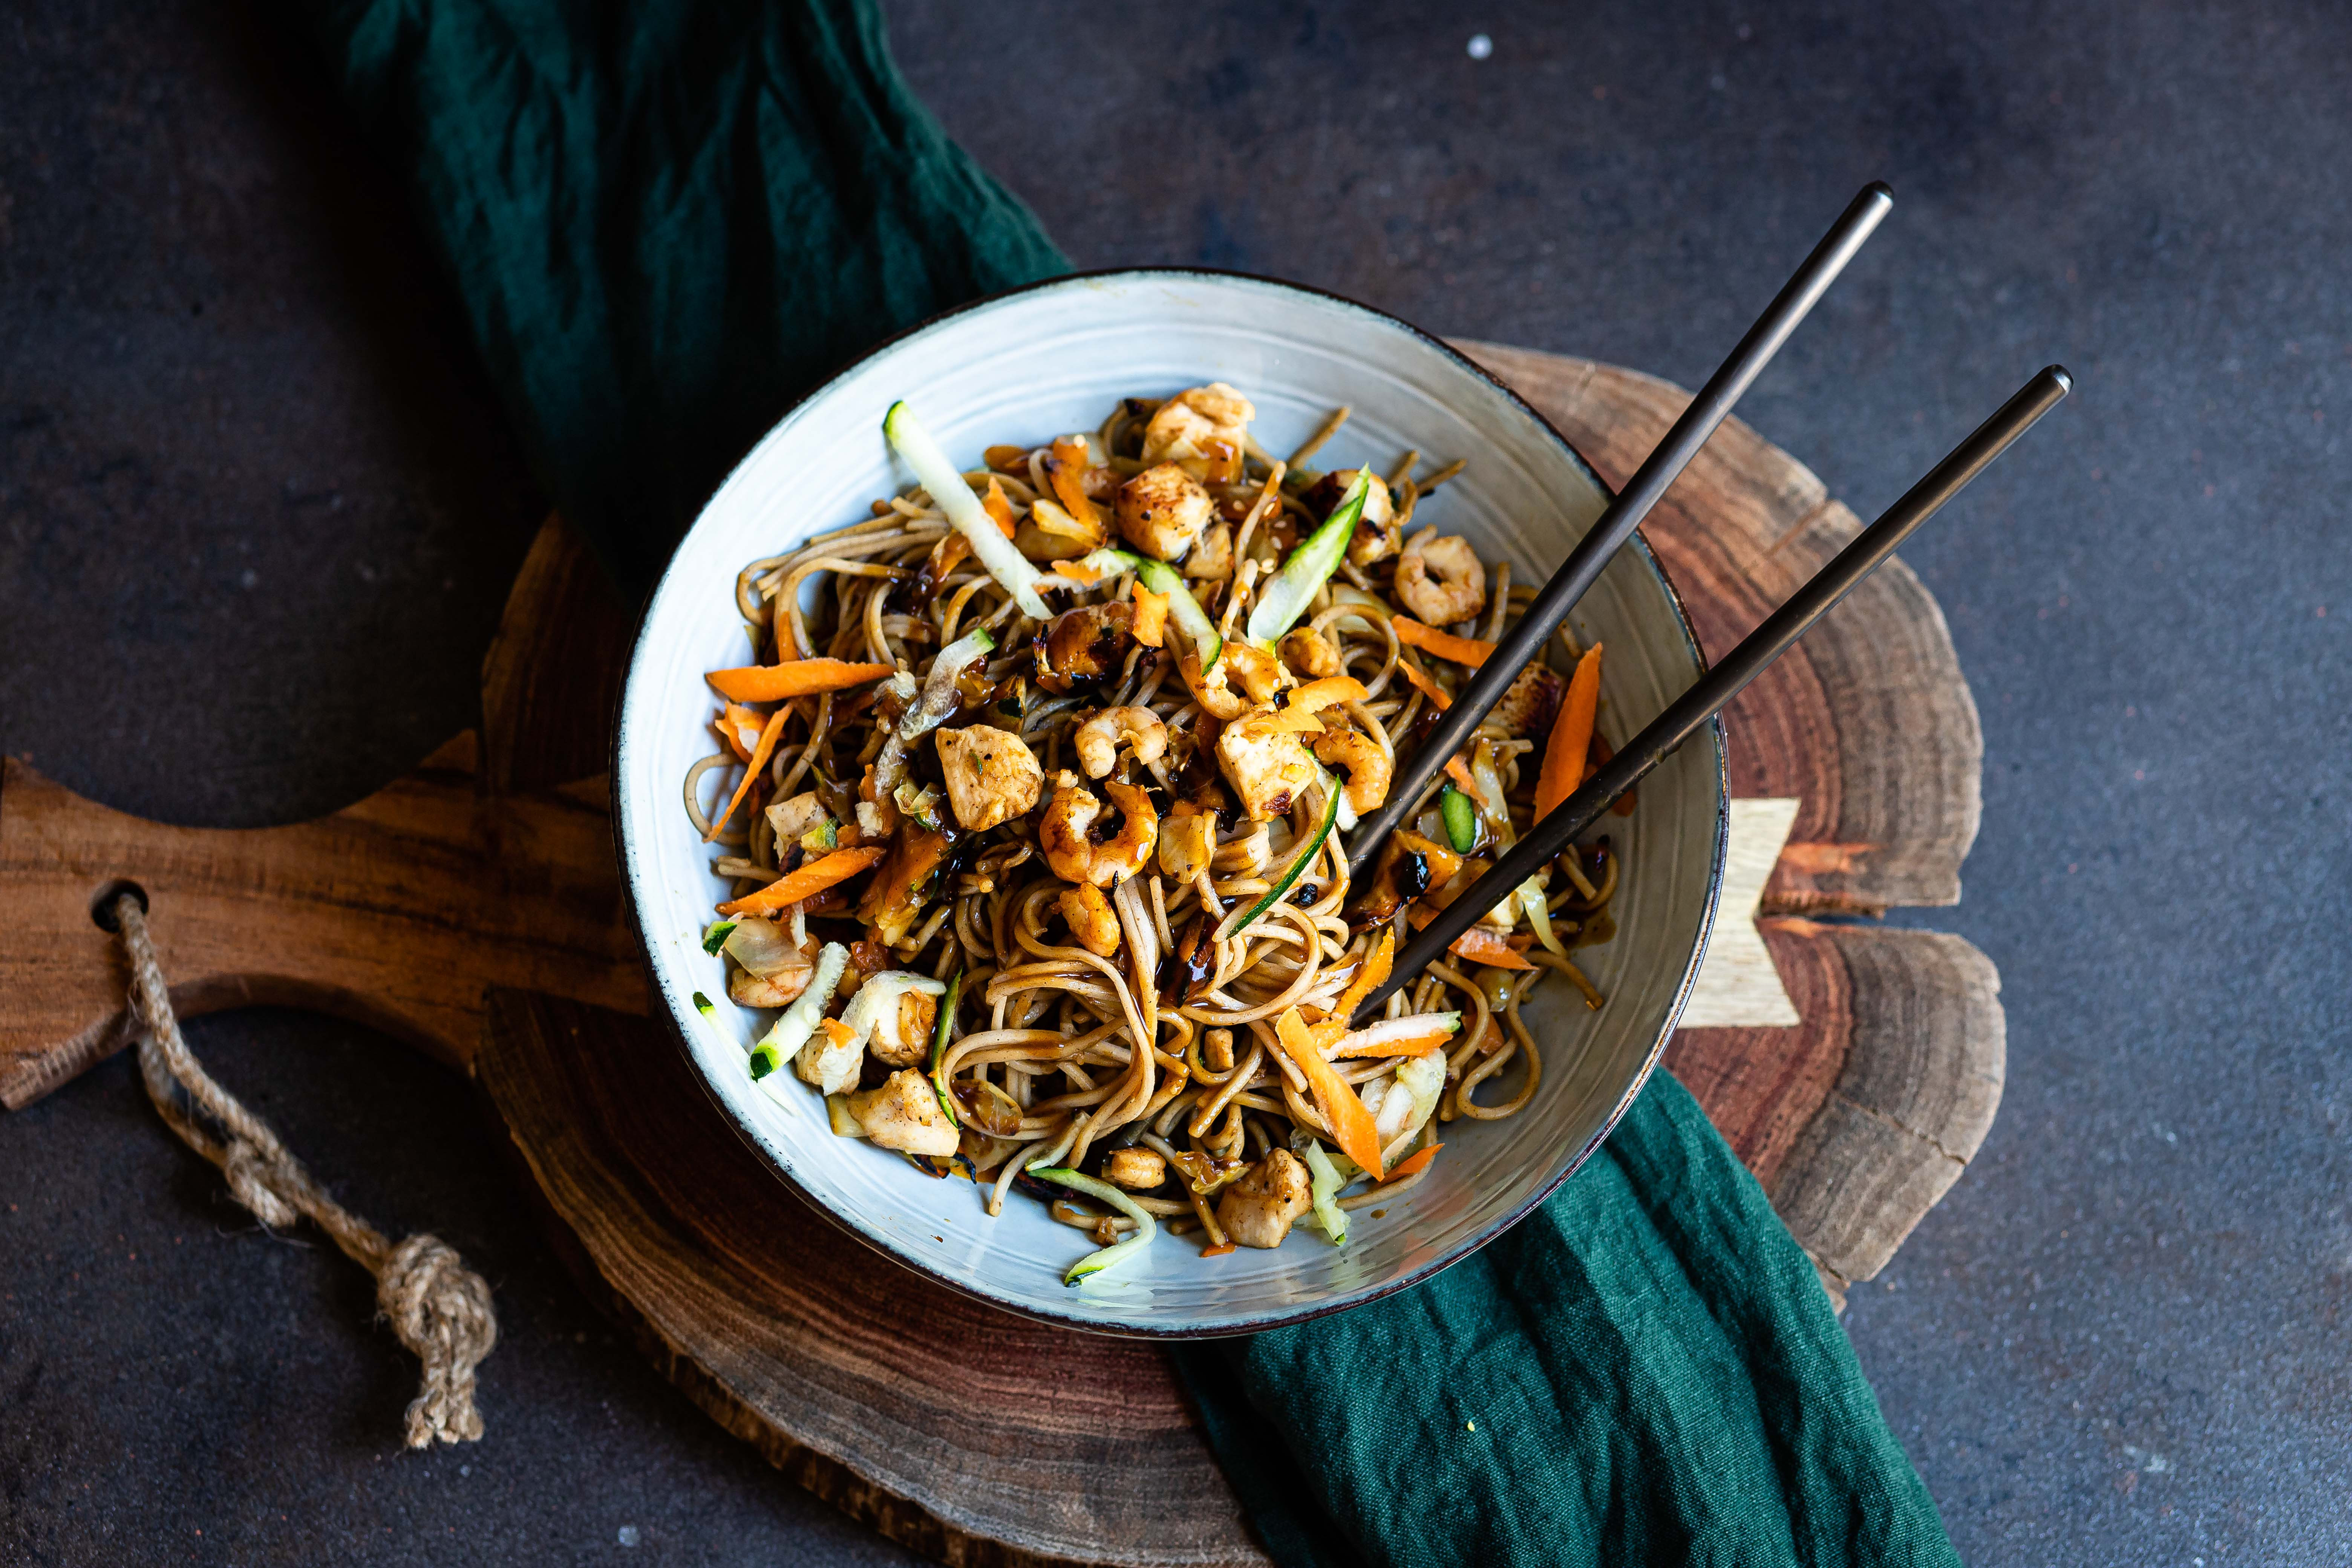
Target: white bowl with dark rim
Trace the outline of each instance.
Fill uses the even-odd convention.
[[[614,816],[626,886],[664,1013],[725,1119],[792,1188],[886,1258],[1013,1312],[1087,1330],[1144,1336],[1202,1337],[1255,1331],[1360,1304],[1431,1276],[1497,1236],[1591,1156],[1645,1081],[1690,992],[1718,900],[1727,822],[1720,731],[1711,725],[1644,782],[1632,816],[1604,819],[1622,858],[1614,940],[1578,954],[1609,1000],[1594,1013],[1561,981],[1549,981],[1524,1010],[1543,1052],[1543,1080],[1530,1105],[1507,1120],[1447,1123],[1432,1174],[1380,1215],[1355,1210],[1343,1248],[1301,1229],[1281,1247],[1202,1258],[1196,1238],[1163,1237],[1139,1258],[1073,1289],[1062,1273],[1095,1244],[1016,1190],[992,1219],[971,1181],[927,1176],[899,1155],[830,1132],[822,1098],[795,1079],[782,1104],[754,1086],[745,1057],[771,1017],[729,1003],[720,958],[703,952],[699,934],[728,891],[682,807],[681,780],[711,746],[706,671],[747,664],[753,657],[731,595],[741,565],[869,515],[867,503],[913,482],[880,429],[888,405],[905,396],[952,458],[971,468],[987,444],[1031,444],[1098,425],[1116,400],[1224,380],[1253,399],[1262,445],[1286,452],[1342,402],[1355,414],[1318,461],[1389,466],[1406,447],[1469,467],[1424,504],[1420,519],[1512,563],[1515,582],[1541,582],[1607,504],[1606,487],[1570,443],[1505,386],[1438,340],[1361,304],[1273,280],[1184,268],[1079,275],[1013,291],[942,316],[887,342],[793,408],[729,476],[680,544],[645,611],[619,714]],[[1621,742],[1703,673],[1703,658],[1676,595],[1639,539],[1620,553],[1572,616],[1580,640],[1604,642],[1603,725]]]

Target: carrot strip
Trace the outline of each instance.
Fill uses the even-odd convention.
[[[1203,1258],[1222,1256],[1234,1252],[1236,1245],[1228,1241],[1202,1249],[1199,1256]]]
[[[1337,676],[1314,680],[1298,688],[1290,694],[1286,709],[1311,712],[1342,701],[1364,701],[1369,700],[1369,693],[1360,681],[1351,677]]]
[[[1108,574],[1096,568],[1087,565],[1082,561],[1059,561],[1053,563],[1053,572],[1083,586],[1091,586],[1102,581]]]
[[[1442,713],[1450,708],[1452,700],[1411,660],[1400,659],[1399,667],[1408,681]]]
[[[1436,1030],[1424,1035],[1396,1037],[1382,1041],[1361,1042],[1352,1045],[1342,1043],[1327,1059],[1337,1060],[1362,1058],[1421,1057],[1431,1054],[1454,1037],[1452,1030]]]
[[[1391,617],[1391,623],[1400,642],[1448,660],[1475,668],[1482,666],[1494,653],[1496,644],[1484,640],[1461,637],[1430,626],[1412,617],[1397,616]]]
[[[1318,1108],[1344,1153],[1378,1180],[1382,1173],[1380,1139],[1374,1120],[1355,1091],[1323,1058],[1297,1008],[1288,1008],[1277,1021],[1277,1037],[1283,1048],[1307,1080]]]
[[[988,490],[982,499],[983,509],[995,522],[1001,532],[1008,539],[1014,537],[1017,531],[1008,498],[999,479],[992,474],[990,479]]]
[[[881,679],[894,673],[892,666],[874,663],[851,663],[827,658],[810,658],[778,665],[749,667],[711,672],[707,678],[710,685],[724,696],[737,702],[774,701],[788,698],[839,690]]]
[[[1395,1182],[1417,1173],[1431,1164],[1443,1144],[1431,1144],[1404,1159],[1383,1179],[1387,1182]]]
[[[1597,710],[1601,647],[1597,642],[1581,656],[1572,675],[1554,728],[1549,739],[1536,792],[1535,818],[1538,822],[1572,794],[1581,782]]]
[[[836,884],[868,869],[885,855],[882,847],[866,847],[837,850],[803,867],[742,899],[717,905],[718,913],[728,915],[768,912],[811,899]]]
[[[1447,760],[1444,771],[1451,779],[1466,794],[1475,801],[1483,798],[1475,779],[1458,754]]]
[[[1383,931],[1381,941],[1372,947],[1363,966],[1349,987],[1337,1001],[1327,1016],[1345,1022],[1370,992],[1386,980],[1393,971],[1394,934],[1392,929]]]
[[[1475,926],[1449,945],[1450,952],[1475,963],[1498,968],[1526,970],[1536,967],[1490,929]],[[1438,912],[1414,906],[1407,916],[1417,930],[1426,926]]]
[[[792,708],[788,703],[770,716],[745,766],[743,776],[725,808],[712,823],[705,837],[706,844],[716,838],[732,814],[749,794],[761,774],[780,736],[785,721],[791,715]]]
[[[1090,466],[1086,443],[1076,437],[1065,437],[1053,442],[1045,466],[1049,484],[1063,509],[1080,524],[1099,531],[1103,527],[1102,512],[1084,490],[1082,478]]]
[[[740,762],[748,763],[761,730],[763,721],[759,715],[734,703],[728,703],[720,718],[715,721],[713,726],[724,742]]]
[[[1138,578],[1130,586],[1136,607],[1130,631],[1139,644],[1155,648],[1163,647],[1170,604],[1169,594],[1150,592]]]

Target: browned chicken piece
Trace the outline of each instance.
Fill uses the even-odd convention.
[[[1058,615],[1035,638],[1035,679],[1041,689],[1059,694],[1070,692],[1079,682],[1097,682],[1117,675],[1129,649],[1133,647],[1132,624],[1134,605],[1125,602],[1082,606]]]
[[[894,1072],[878,1089],[848,1096],[849,1112],[877,1146],[919,1155],[943,1157],[956,1153],[961,1135],[943,1111],[932,1084],[921,1072],[908,1068]]]
[[[1113,1152],[1107,1157],[1104,1166],[1105,1178],[1114,1184],[1131,1191],[1149,1191],[1161,1185],[1167,1175],[1166,1162],[1160,1154],[1150,1149],[1132,1147]]]
[[[1293,1223],[1311,1206],[1311,1181],[1306,1166],[1286,1149],[1276,1148],[1223,1194],[1217,1211],[1218,1223],[1235,1245],[1271,1249],[1281,1245]]]
[[[1231,578],[1234,569],[1233,528],[1223,521],[1212,524],[1202,534],[1183,563],[1182,571],[1187,579],[1215,582]]]
[[[1509,739],[1549,733],[1565,689],[1563,679],[1547,666],[1538,663],[1522,670],[1490,712],[1487,723],[1499,726]]]
[[[1218,738],[1216,750],[1221,768],[1249,818],[1262,821],[1286,815],[1319,774],[1315,761],[1297,734],[1279,729],[1280,716],[1272,710],[1256,710],[1227,725]]]
[[[1122,536],[1147,554],[1167,562],[1178,562],[1213,520],[1214,503],[1198,480],[1174,463],[1162,463],[1134,476],[1118,489],[1116,507],[1118,526]]]
[[[965,729],[938,731],[936,746],[951,807],[957,821],[967,829],[982,832],[1033,809],[1042,790],[1043,771],[1028,747],[1019,737],[990,725],[975,725]]]

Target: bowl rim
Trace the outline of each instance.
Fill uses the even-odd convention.
[[[1727,856],[1729,803],[1723,730],[1719,716],[1704,726],[1716,760],[1714,830],[1700,926],[1656,1037],[1599,1128],[1561,1168],[1510,1210],[1431,1258],[1391,1279],[1334,1299],[1204,1326],[1156,1325],[1134,1320],[1113,1323],[1004,1299],[935,1267],[922,1254],[903,1253],[801,1186],[721,1100],[688,1040],[688,1026],[659,981],[629,837],[623,760],[630,694],[646,647],[652,612],[682,546],[709,506],[771,437],[878,355],[915,337],[1028,295],[1091,283],[1202,278],[1267,287],[1351,311],[1408,334],[1496,391],[1536,426],[1608,498],[1618,494],[1575,445],[1511,386],[1443,338],[1390,312],[1328,289],[1264,274],[1202,265],[1076,269],[982,296],[929,315],[872,343],[782,410],[705,499],[636,608],[625,674],[616,695],[610,766],[614,798],[611,820],[623,900],[661,1022],[696,1082],[722,1121],[790,1196],[887,1260],[970,1300],[1025,1319],[1096,1335],[1158,1341],[1195,1341],[1238,1337],[1307,1321],[1361,1307],[1432,1279],[1504,1235],[1550,1197],[1596,1153],[1643,1090],[1692,994],[1719,914]],[[1637,529],[1627,545],[1657,580],[1700,671],[1709,665],[1679,590]]]

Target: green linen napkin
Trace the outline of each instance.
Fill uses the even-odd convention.
[[[895,73],[873,0],[678,0],[673,5],[540,0],[323,0],[288,14],[311,36],[374,142],[404,169],[468,313],[481,351],[549,489],[634,595],[648,587],[683,528],[726,472],[793,400],[878,339],[958,302],[1066,268],[1032,216],[949,142]],[[1285,1565],[1612,1563],[1947,1564],[1956,1562],[1931,1501],[1886,1427],[1808,1262],[1685,1090],[1660,1072],[1590,1166],[1516,1229],[1435,1280],[1355,1311],[1252,1339],[1185,1348],[1177,1354],[1221,1459],[1269,1547]]]

